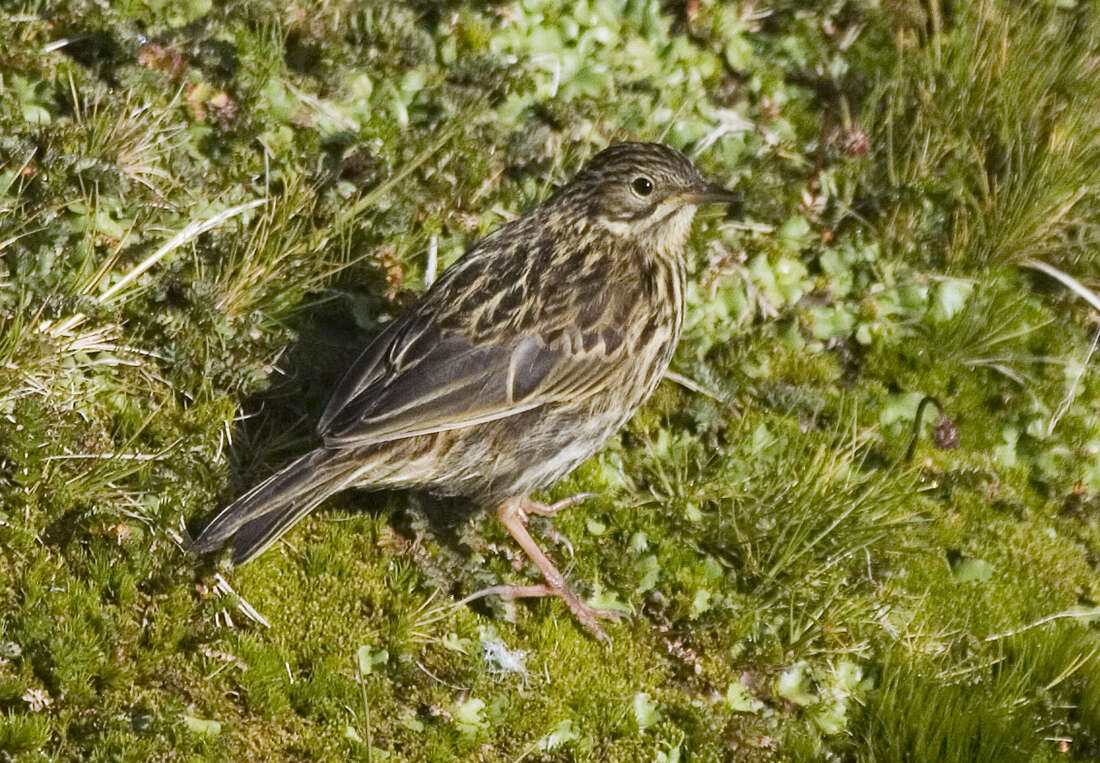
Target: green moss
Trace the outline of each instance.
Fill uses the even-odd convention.
[[[1038,258],[1091,287],[1097,272],[1096,8],[1084,3],[846,3],[819,9],[778,1],[762,16],[743,4],[533,0],[502,5],[348,2],[315,7],[250,1],[93,4],[74,0],[1,16],[0,231],[0,755],[27,759],[788,760],[824,758],[982,760],[1094,759],[1100,749],[1100,685],[1095,634],[1100,457],[1092,312],[1057,281],[1020,267]],[[496,521],[401,495],[343,493],[259,559],[240,569],[199,567],[179,549],[184,530],[313,442],[312,425],[348,355],[424,286],[430,246],[447,265],[472,241],[543,197],[607,140],[664,139],[746,194],[742,221],[701,215],[691,246],[688,324],[674,367],[705,392],[667,382],[610,447],[549,491],[555,497],[591,490],[597,497],[554,520],[531,526],[585,596],[630,610],[607,646],[588,638],[557,601],[453,603],[498,581],[535,580]],[[962,436],[958,450],[939,450],[926,422],[910,464],[904,462],[916,405],[925,394],[940,399]],[[190,224],[261,198],[208,231],[157,251]],[[507,670],[489,656],[503,649],[524,667]]]

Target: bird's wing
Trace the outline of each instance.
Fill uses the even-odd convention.
[[[463,333],[440,329],[435,322],[412,314],[394,321],[367,349],[339,385],[318,427],[328,446],[337,446],[380,442],[454,429],[504,418],[556,401],[585,397],[606,386],[611,370],[621,362],[622,343],[608,333],[609,328],[558,330],[545,333],[502,331],[489,342],[471,340]]]

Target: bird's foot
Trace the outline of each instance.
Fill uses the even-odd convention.
[[[618,621],[624,617],[624,613],[616,610],[596,608],[583,601],[570,589],[566,586],[559,588],[546,583],[530,585],[496,585],[478,592],[478,596],[495,595],[507,601],[523,598],[529,598],[553,596],[561,599],[581,624],[585,626],[598,640],[610,640],[599,624],[600,619]]]
[[[589,494],[579,494],[547,506],[536,503],[525,497],[518,497],[503,502],[497,509],[497,517],[542,573],[545,582],[541,584],[517,586],[504,585],[494,586],[478,595],[496,594],[507,600],[531,597],[554,596],[561,599],[580,622],[599,639],[608,639],[599,624],[599,619],[617,619],[623,616],[620,612],[596,609],[584,602],[569,588],[563,575],[535,542],[527,528],[528,512],[550,516],[562,509],[580,502],[587,498]]]
[[[522,498],[519,502],[521,511],[529,515],[536,515],[546,517],[552,517],[562,510],[579,504],[590,498],[595,497],[595,493],[583,492],[559,500],[550,504],[546,504],[534,501],[528,498]]]

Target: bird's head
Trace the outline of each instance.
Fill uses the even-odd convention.
[[[697,206],[708,202],[730,204],[739,203],[739,195],[705,179],[686,156],[676,150],[660,144],[627,142],[615,144],[597,154],[582,169],[555,197],[556,202],[584,215],[586,223],[617,236],[636,240],[640,243],[671,251],[681,250],[690,232],[690,225]]]

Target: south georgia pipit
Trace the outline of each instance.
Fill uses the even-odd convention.
[[[683,324],[685,280],[684,249],[698,205],[735,203],[739,195],[707,181],[681,152],[660,144],[624,142],[601,151],[545,202],[476,243],[409,308],[393,320],[370,342],[339,383],[317,426],[323,444],[284,467],[217,513],[190,546],[200,554],[230,547],[234,563],[241,564],[261,553],[327,498],[348,487],[375,489],[412,488],[440,496],[463,496],[493,511],[543,575],[542,584],[498,585],[481,592],[508,599],[548,596],[558,597],[597,638],[606,637],[598,621],[617,614],[593,608],[575,594],[560,571],[528,533],[529,515],[549,516],[584,499],[582,494],[547,505],[532,500],[529,494],[556,481],[599,450],[651,394],[670,363]]]

